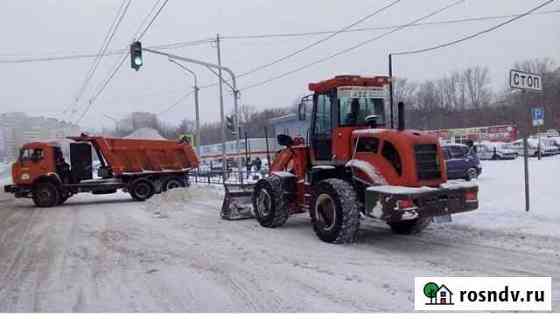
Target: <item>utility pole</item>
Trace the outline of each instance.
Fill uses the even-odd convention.
[[[220,105],[221,109],[222,129],[223,148],[222,152],[222,156],[224,163],[224,169],[226,161],[225,136],[225,116],[223,102],[223,83],[221,57],[220,38],[218,33],[216,37],[217,59],[219,68],[218,69],[219,85]],[[241,173],[241,158],[240,151],[239,128],[238,106],[239,92],[236,87],[235,82],[235,78],[233,78],[234,83],[233,87],[234,103],[234,131],[237,132],[236,137],[236,152],[238,156],[237,160],[237,164],[239,176],[239,180],[242,185],[243,183],[243,177]]]
[[[226,141],[225,120],[225,116],[223,96],[223,87],[221,63],[221,59],[220,38],[218,33],[216,36],[217,60],[218,64],[219,90],[220,113],[221,121],[222,148],[223,179],[225,183],[226,177],[227,160],[226,153]]]

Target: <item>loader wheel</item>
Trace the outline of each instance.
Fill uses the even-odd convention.
[[[313,199],[310,213],[314,231],[321,240],[331,243],[350,243],[354,241],[360,224],[360,211],[358,205],[356,192],[351,184],[341,179],[326,179],[318,184],[313,193]]]
[[[260,180],[255,186],[253,194],[253,208],[255,216],[261,226],[266,227],[273,228],[282,226],[287,221],[289,214],[287,204],[282,189],[282,181],[280,177],[273,175]]]
[[[419,233],[423,230],[429,225],[431,224],[432,218],[430,217],[425,217],[423,218],[419,218],[412,220],[388,223],[394,233],[403,235],[407,235]]]
[[[172,189],[177,188],[181,188],[185,187],[185,183],[180,179],[176,177],[172,177],[164,181],[162,189],[165,192]]]
[[[150,198],[155,192],[155,188],[153,184],[153,183],[146,179],[141,179],[132,183],[129,190],[131,196],[134,200],[139,201],[144,201]]]
[[[33,194],[32,198],[35,205],[39,207],[51,207],[55,206],[59,203],[60,199],[60,193],[56,185],[46,182],[44,183],[40,183],[36,185],[33,189]]]

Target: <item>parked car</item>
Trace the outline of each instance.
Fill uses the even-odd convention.
[[[511,160],[517,158],[518,155],[516,151],[512,149],[510,145],[506,143],[500,142],[483,142],[485,141],[475,144],[475,148],[477,155],[480,160]]]
[[[555,146],[553,141],[541,138],[540,147],[539,149],[539,141],[536,137],[527,139],[528,149],[528,155],[534,157],[538,156],[540,150],[542,156],[549,156],[554,155],[559,153],[559,148]],[[520,139],[515,141],[511,144],[512,149],[520,156],[524,156],[524,150],[523,141],[524,140]]]
[[[471,180],[477,178],[481,174],[482,170],[479,159],[476,153],[475,149],[462,144],[446,144],[442,146],[446,162],[448,179],[462,179]]]

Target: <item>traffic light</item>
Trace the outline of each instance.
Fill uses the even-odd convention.
[[[142,46],[140,41],[136,41],[132,43],[130,47],[131,67],[137,71],[138,71],[143,64],[142,51]]]
[[[234,135],[236,134],[234,118],[233,115],[231,116],[226,116],[226,126],[229,131],[230,129],[231,134]]]

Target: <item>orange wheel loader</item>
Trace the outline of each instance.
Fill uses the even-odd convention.
[[[404,129],[404,104],[399,103],[398,129],[385,128],[389,77],[383,76],[367,77],[355,76],[337,76],[331,79],[308,85],[313,94],[300,103],[299,120],[310,120],[310,129],[306,142],[302,137],[278,136],[278,143],[285,147],[276,156],[271,166],[271,175],[258,181],[252,193],[253,214],[263,227],[278,227],[283,225],[291,215],[308,212],[316,235],[323,241],[333,243],[349,243],[355,239],[361,219],[370,217],[385,221],[395,233],[409,234],[421,231],[436,217],[470,211],[478,209],[478,186],[471,182],[447,182],[445,159],[437,137],[420,131]],[[306,101],[312,101],[311,119],[306,119]]]

